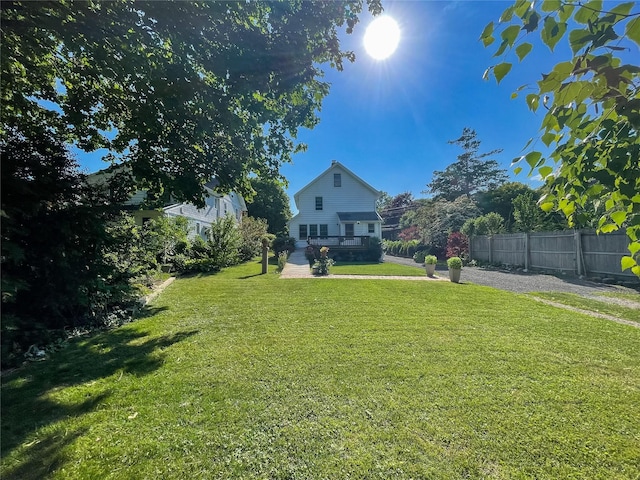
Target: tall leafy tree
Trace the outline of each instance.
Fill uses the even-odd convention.
[[[290,203],[289,198],[284,189],[282,182],[275,179],[265,179],[256,177],[251,179],[251,185],[255,193],[253,197],[247,204],[248,216],[256,218],[261,218],[266,220],[268,227],[268,232],[280,236],[286,236],[288,233],[288,222],[291,217]]]
[[[414,224],[418,226],[421,235],[421,239],[424,244],[431,246],[433,251],[439,254],[444,254],[447,242],[448,235],[452,232],[456,232],[460,230],[468,219],[479,216],[480,212],[474,200],[468,196],[464,195],[459,197],[453,201],[449,201],[444,199],[440,199],[430,202],[426,202],[418,209],[413,217]]]
[[[434,171],[432,183],[427,184],[427,193],[431,193],[438,197],[451,201],[462,195],[470,195],[498,187],[507,180],[506,170],[499,167],[497,161],[486,158],[499,153],[501,148],[484,153],[478,153],[481,142],[477,138],[475,130],[465,127],[460,138],[447,142],[457,145],[463,149],[463,153],[457,156],[457,161],[451,164],[443,171]]]
[[[0,57],[2,80],[0,91],[2,129],[19,124],[24,118],[34,119],[54,130],[59,138],[74,143],[83,150],[109,149],[109,159],[127,163],[136,182],[158,195],[167,195],[201,204],[205,183],[213,177],[220,181],[220,190],[250,191],[248,179],[251,175],[278,177],[280,165],[302,146],[295,143],[299,127],[313,127],[318,121],[316,114],[330,87],[323,79],[323,64],[342,70],[344,60],[354,60],[353,53],[341,50],[337,31],[344,26],[349,33],[357,22],[363,0],[332,2],[299,2],[175,1],[93,0],[85,1],[59,0],[48,2],[3,1],[1,5],[2,36]],[[380,0],[368,0],[369,10],[376,14],[381,12]]]
[[[503,217],[507,231],[510,231],[514,223],[513,211],[513,200],[522,194],[535,192],[532,188],[527,185],[517,182],[507,182],[494,189],[478,193],[475,197],[479,207],[483,214],[487,214],[491,212],[497,213]]]
[[[539,201],[544,211],[561,210],[572,224],[583,223],[603,205],[605,210],[598,218],[598,231],[607,233],[624,227],[629,238],[629,255],[622,258],[621,267],[640,275],[640,147],[640,67],[637,60],[640,53],[640,12],[635,2],[611,4],[596,0],[581,2],[554,0],[535,2],[518,0],[504,11],[497,26],[491,21],[480,35],[485,46],[492,45],[498,32],[501,42],[494,55],[504,60],[486,70],[485,79],[492,74],[499,83],[513,68],[507,57],[513,50],[521,62],[533,50],[535,40],[528,35],[538,31],[543,44],[553,51],[561,40],[567,39],[571,54],[544,74],[526,97],[527,104],[532,111],[543,110],[541,140],[552,152],[545,157],[541,151],[532,150],[522,157],[514,159],[518,171],[525,165],[543,178],[551,191]],[[594,208],[588,208],[589,202],[593,200]]]

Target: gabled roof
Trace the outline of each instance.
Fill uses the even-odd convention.
[[[298,206],[298,196],[302,193],[315,183],[321,178],[326,175],[332,170],[339,167],[341,169],[351,176],[366,188],[368,189],[378,197],[380,198],[381,192],[370,185],[339,162],[334,160],[329,168],[323,172],[319,175],[313,180],[300,190],[294,194],[294,200]]]

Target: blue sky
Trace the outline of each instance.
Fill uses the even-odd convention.
[[[478,39],[485,25],[498,19],[510,1],[382,1],[386,14],[396,19],[401,29],[401,38],[397,51],[385,61],[372,60],[365,51],[362,42],[366,27],[373,17],[364,12],[352,35],[342,34],[342,48],[356,52],[356,62],[345,64],[344,71],[338,72],[327,67],[325,79],[333,85],[320,113],[320,124],[313,130],[301,129],[298,139],[308,145],[308,150],[295,156],[292,164],[286,164],[280,169],[289,182],[288,192],[294,212],[293,195],[328,167],[335,158],[374,187],[394,195],[409,190],[419,199],[434,170],[441,170],[454,161],[461,150],[446,141],[458,138],[464,126],[475,129],[482,143],[480,153],[502,147],[504,152],[493,157],[518,181],[539,185],[522,173],[515,177],[510,164],[512,159],[518,156],[529,139],[537,136],[543,113],[534,114],[528,110],[523,96],[511,100],[511,94],[522,84],[532,84],[570,53],[565,38],[553,54],[539,42],[539,33],[535,33],[533,52],[520,64],[514,53],[500,58],[491,57],[496,45],[485,48]],[[505,60],[514,63],[513,71],[498,86],[494,79],[485,82],[481,77],[487,67]],[[77,155],[85,171],[93,172],[106,166],[94,155]]]
[[[361,41],[371,16],[365,14],[352,35],[343,35],[343,46],[356,52],[356,63],[346,65],[343,72],[328,71],[326,79],[332,83],[331,93],[325,100],[320,114],[321,122],[315,129],[302,131],[298,138],[308,144],[308,151],[295,156],[294,163],[283,166],[282,172],[289,181],[288,191],[291,196],[328,167],[332,159],[338,160],[373,186],[392,195],[409,190],[417,198],[426,196],[420,193],[430,181],[434,170],[442,170],[456,159],[461,149],[446,142],[460,137],[464,126],[475,129],[482,143],[480,153],[500,148],[505,150],[494,157],[509,173],[515,181],[540,185],[523,172],[515,176],[510,166],[512,158],[519,157],[529,139],[537,136],[543,112],[531,113],[522,96],[511,100],[511,94],[522,84],[533,84],[570,52],[566,41],[557,46],[554,54],[538,41],[537,31],[532,53],[520,64],[514,52],[505,58],[493,58],[496,45],[485,48],[478,39],[486,23],[497,20],[510,2],[462,1],[400,1],[383,3],[386,14],[396,19],[402,32],[398,50],[386,61],[374,61],[365,51]],[[514,69],[498,86],[493,78],[486,82],[482,78],[485,68],[505,60],[514,63]]]

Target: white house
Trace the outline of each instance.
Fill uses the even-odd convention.
[[[318,245],[351,246],[362,245],[362,237],[382,237],[382,220],[376,210],[376,203],[381,193],[352,172],[340,163],[334,160],[330,167],[294,195],[294,201],[299,213],[289,221],[290,234],[296,238],[296,246],[300,248],[305,246],[310,242]]]
[[[164,214],[170,217],[184,217],[189,220],[191,236],[206,236],[206,230],[214,222],[229,215],[235,219],[236,223],[240,224],[247,211],[246,203],[241,195],[233,192],[224,195],[215,191],[218,181],[214,179],[204,185],[207,195],[205,199],[205,206],[201,209],[190,203],[170,202],[157,209],[152,209],[145,206],[147,195],[146,190],[138,190],[123,204],[123,208],[131,214],[138,225]],[[89,175],[89,182],[95,185],[102,184],[107,185],[110,178],[114,175],[119,167],[112,167]]]

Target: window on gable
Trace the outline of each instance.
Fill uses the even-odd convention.
[[[341,174],[339,173],[334,173],[334,187],[341,187]]]
[[[368,233],[375,233],[375,224],[373,223],[369,223],[368,226]]]
[[[318,225],[316,224],[310,224],[309,227],[309,235],[312,236],[317,236],[318,234]]]
[[[315,197],[315,209],[318,210],[323,210],[323,197]]]
[[[308,235],[307,234],[307,225],[305,224],[300,224],[299,227],[299,240],[307,240]]]

